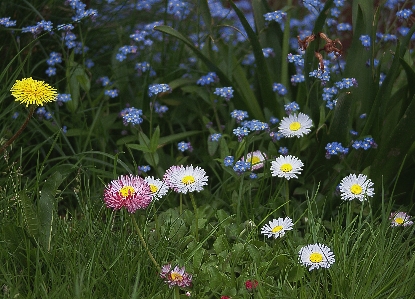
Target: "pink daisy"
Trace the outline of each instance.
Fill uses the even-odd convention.
[[[117,179],[110,182],[106,187],[104,191],[104,200],[108,208],[112,208],[117,211],[123,207],[127,208],[128,212],[133,213],[138,209],[144,209],[151,203],[152,199],[152,195],[151,190],[149,184],[145,180],[138,176],[136,176],[129,174],[131,175],[122,175]]]
[[[160,277],[163,278],[170,288],[174,286],[185,287],[190,287],[191,285],[192,279],[192,275],[185,272],[185,267],[180,268],[177,266],[172,270],[171,271],[171,266],[172,265],[168,264],[161,267]]]
[[[404,212],[392,212],[389,218],[391,221],[391,226],[409,226],[413,224],[413,221],[409,220],[411,219],[411,216]]]

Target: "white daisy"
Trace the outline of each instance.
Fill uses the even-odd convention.
[[[411,216],[407,214],[404,212],[392,212],[390,217],[389,218],[391,221],[391,226],[409,226],[413,224],[413,221],[410,221]]]
[[[293,223],[291,218],[287,217],[286,218],[282,218],[274,219],[267,224],[264,225],[261,229],[261,234],[262,234],[266,235],[269,239],[272,235],[275,238],[281,237],[285,235],[285,231],[294,229],[293,228]]]
[[[292,114],[287,117],[284,117],[281,121],[278,129],[280,133],[286,137],[301,137],[307,134],[311,131],[310,129],[313,125],[312,120],[305,114],[300,112],[298,115]]]
[[[252,166],[251,167],[252,170],[256,170],[262,168],[264,165],[264,161],[265,161],[267,157],[266,154],[261,152],[261,151],[258,150],[247,154],[246,159],[243,156],[241,160],[244,161],[251,163]]]
[[[325,268],[329,268],[335,261],[335,257],[333,253],[330,248],[323,244],[315,243],[317,244],[312,244],[302,247],[299,252],[299,260],[304,266],[309,267],[309,271],[320,268],[320,267]]]
[[[304,166],[304,165],[301,160],[294,156],[288,155],[286,156],[280,155],[276,160],[271,162],[271,172],[272,176],[276,176],[285,178],[288,180],[291,178],[297,178],[299,177],[295,174],[300,174],[302,169],[301,167]]]
[[[355,174],[351,174],[343,179],[340,183],[340,187],[341,197],[344,200],[349,200],[358,199],[363,202],[367,197],[371,197],[374,195],[373,183],[369,178],[368,180],[366,175],[360,174],[357,177]]]
[[[199,191],[203,190],[203,186],[207,184],[208,176],[206,176],[206,172],[200,167],[194,167],[191,165],[185,167],[181,165],[179,166],[173,166],[168,169],[164,175],[163,179],[166,184],[176,192],[185,194],[189,192]]]
[[[157,178],[152,177],[154,176],[149,176],[144,179],[148,184],[149,184],[153,200],[158,200],[160,199],[167,194],[169,188],[168,187],[163,181]]]

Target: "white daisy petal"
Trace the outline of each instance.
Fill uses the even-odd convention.
[[[373,183],[369,178],[368,180],[366,175],[360,174],[357,177],[355,174],[351,174],[341,180],[340,185],[341,198],[344,200],[349,200],[357,199],[363,201],[367,199],[367,197],[372,197],[374,194]]]
[[[335,261],[335,257],[333,253],[330,248],[322,244],[317,243],[302,247],[299,252],[299,260],[304,266],[309,267],[309,271],[315,269],[319,269],[320,267],[325,268],[329,268]]]
[[[279,127],[279,131],[283,136],[288,137],[301,137],[312,131],[310,129],[313,125],[312,121],[305,113],[300,113],[297,115],[291,113],[288,117],[284,117],[281,121]]]
[[[413,224],[413,221],[409,220],[411,219],[411,216],[404,212],[392,212],[390,217],[389,218],[391,221],[391,225],[392,227],[399,226],[409,226]]]
[[[252,170],[256,170],[262,168],[264,165],[264,161],[265,161],[267,157],[266,154],[261,152],[261,151],[258,150],[247,154],[246,159],[243,156],[241,160],[244,161],[251,163],[252,166],[251,167]]]
[[[274,219],[267,224],[264,225],[261,229],[261,234],[263,234],[269,238],[272,237],[276,238],[281,237],[285,235],[285,231],[294,229],[293,228],[293,223],[291,218],[287,217],[286,218],[282,218]]]
[[[299,177],[295,174],[300,174],[304,165],[301,160],[294,156],[289,155],[285,156],[281,155],[280,157],[276,158],[276,160],[271,162],[271,172],[272,176],[276,176],[280,177],[285,178],[288,180],[292,178],[297,178]]]
[[[162,180],[152,177],[154,176],[150,176],[143,179],[149,184],[151,191],[153,200],[158,200],[160,199],[167,194],[169,188],[168,187]]]
[[[163,179],[166,184],[176,192],[185,194],[189,192],[199,191],[203,190],[203,186],[207,184],[208,176],[206,176],[206,172],[200,167],[194,167],[191,165],[185,167],[181,165],[179,166],[173,166],[168,169],[164,175]]]

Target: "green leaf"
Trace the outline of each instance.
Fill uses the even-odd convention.
[[[57,204],[55,198],[55,194],[57,193],[57,189],[62,182],[64,178],[60,172],[55,172],[47,179],[42,189],[40,198],[38,204],[38,213],[39,225],[39,242],[45,249],[50,250],[50,245],[52,236],[52,232],[53,220],[57,213]]]
[[[407,86],[409,91],[409,95],[408,98],[411,99],[412,99],[415,94],[415,72],[411,67],[404,59],[400,58],[400,62],[404,69],[406,73],[408,83]]]
[[[343,143],[347,143],[349,129],[351,120],[352,120],[351,116],[352,102],[353,99],[352,94],[347,94],[340,96],[335,107],[333,116],[332,121],[329,128],[329,136],[330,140],[334,140]]]
[[[304,74],[308,74],[317,67],[318,62],[314,55],[314,51],[318,51],[319,47],[318,43],[314,40],[309,46],[306,51],[304,59]],[[325,24],[327,16],[329,15],[328,11],[333,4],[333,0],[329,0],[325,3],[324,7],[317,18],[314,25],[313,33],[316,34],[323,31],[323,28]],[[309,76],[305,76],[305,80],[307,88],[309,89],[311,85],[312,80]],[[314,99],[310,99],[311,101]]]
[[[148,164],[149,164],[154,168],[156,169],[158,164],[159,164],[159,156],[157,152],[147,152],[145,153],[144,154],[144,158]]]
[[[261,107],[254,93],[246,76],[246,70],[244,70],[233,53],[232,49],[227,45],[222,42],[218,42],[217,45],[221,54],[228,56],[227,65],[227,73],[232,74],[235,83],[233,87],[241,92],[243,105],[245,105],[249,111],[253,113],[256,116],[261,115],[258,119],[265,120],[262,112]],[[238,102],[236,97],[233,101],[237,107],[239,103],[239,109],[247,109],[241,106],[240,102]]]
[[[84,70],[82,73],[82,74],[76,76],[77,81],[79,82],[80,86],[84,91],[88,92],[90,89],[90,82],[89,78],[85,72]],[[83,68],[82,69],[83,71]]]
[[[193,135],[201,133],[200,131],[186,131],[188,132],[184,132],[171,135],[163,137],[160,137],[159,142],[159,148],[165,145],[182,139]]]
[[[262,258],[262,256],[260,252],[257,247],[253,245],[248,243],[247,245],[246,243],[246,249],[249,253],[249,254],[254,262],[258,264],[261,262]]]
[[[376,156],[371,168],[371,177],[373,180],[374,184],[380,187],[382,183],[382,176],[387,187],[397,174],[399,169],[415,140],[415,118],[413,114],[415,110],[415,95],[411,101],[404,114],[388,139],[383,145],[378,148],[378,153]]]
[[[213,245],[213,247],[215,251],[216,254],[218,255],[222,252],[227,250],[229,246],[229,245],[224,235],[219,235],[216,239]]]
[[[157,149],[159,144],[158,144],[160,136],[160,130],[159,126],[157,126],[153,133],[152,138],[151,136],[150,146],[149,146],[152,152],[155,152]]]
[[[271,57],[267,58],[268,63],[268,67],[270,70],[270,76],[272,76],[272,82],[282,82],[281,78],[282,76],[282,64],[286,62],[286,55],[284,56],[282,52],[283,34],[280,25],[276,22],[266,22],[263,15],[271,11],[267,4],[265,0],[253,0],[252,4],[258,36],[262,48],[271,47],[274,51],[275,57]],[[285,75],[288,76],[288,73]],[[285,85],[287,88],[289,87]]]
[[[208,147],[208,151],[209,155],[213,156],[216,152],[219,146],[219,142],[217,141],[211,141],[209,136],[207,141]]]
[[[381,121],[385,118],[389,111],[387,110],[390,106],[388,102],[390,101],[391,97],[392,90],[396,79],[399,74],[400,60],[405,54],[408,48],[408,44],[410,40],[411,35],[415,32],[415,23],[406,36],[402,38],[401,43],[399,40],[397,43],[395,54],[391,65],[382,84],[379,88],[367,119],[364,127],[360,135],[369,135],[369,131],[373,135],[378,132],[381,131],[382,125]],[[375,130],[371,129],[376,125]]]
[[[211,16],[210,11],[207,0],[202,0],[198,2],[198,4],[200,7],[200,11],[205,25],[208,32],[210,33],[212,30],[211,28],[213,24],[213,20]]]
[[[257,36],[246,19],[243,12],[235,5],[233,1],[230,1],[230,4],[235,11],[248,36],[250,44],[251,44],[253,51],[257,68],[258,83],[260,90],[262,102],[262,106],[271,109],[275,112],[277,108],[276,101],[276,97],[274,91],[273,93],[271,78],[269,74],[267,63],[263,54],[262,48],[260,44]],[[263,116],[260,120],[264,120]]]
[[[231,81],[224,73],[220,68],[201,52],[198,48],[194,46],[192,42],[180,33],[171,27],[163,25],[159,26],[155,26],[154,29],[155,30],[168,34],[180,40],[186,44],[195,54],[209,69],[217,74],[220,79],[221,83],[225,86],[234,86]],[[246,103],[249,103],[249,101],[245,99],[243,93],[236,88],[234,91],[234,100],[236,101],[241,100]],[[260,119],[264,119],[264,118],[260,109],[250,110],[255,118]]]
[[[137,141],[137,137],[133,135],[129,135],[131,136],[126,136],[121,138],[117,140],[116,144],[118,145],[122,145],[132,142]]]
[[[19,198],[22,212],[22,214],[26,227],[26,229],[29,235],[34,238],[37,238],[39,229],[39,224],[36,212],[33,203],[33,199],[28,197],[23,189],[19,194]]]
[[[89,134],[89,132],[84,129],[79,129],[75,128],[73,129],[68,129],[67,133],[65,134],[67,137],[78,136],[88,136]]]
[[[96,151],[87,151],[77,155],[78,156],[90,155],[94,156],[98,154],[104,156],[113,160],[118,164],[119,164],[129,173],[133,173],[133,172],[125,162],[124,162],[120,159],[118,157],[119,154],[115,155],[112,155],[104,152]],[[100,161],[104,160],[102,159],[98,160]]]
[[[291,282],[295,282],[300,280],[304,275],[304,267],[302,266],[297,265],[293,267],[289,270],[287,277],[287,280]]]
[[[244,154],[246,145],[246,141],[244,138],[239,144],[238,148],[235,154],[235,159],[238,159]]]
[[[137,150],[142,151],[144,153],[151,153],[152,151],[152,150],[148,148],[148,147],[144,145],[132,144],[126,144],[127,147]]]
[[[180,87],[190,85],[195,83],[195,79],[189,78],[179,78],[169,82],[168,84],[171,88],[173,90]]]
[[[140,131],[138,136],[139,140],[139,142],[141,145],[149,147],[150,145],[150,140],[146,134],[144,132]]]
[[[230,154],[227,142],[226,141],[224,138],[220,138],[220,156],[222,159],[230,155]]]
[[[196,268],[200,268],[202,265],[202,261],[206,251],[204,248],[201,248],[193,252],[193,267]]]
[[[350,113],[358,108],[357,114],[361,114],[369,111],[373,104],[378,85],[374,80],[371,67],[364,67],[367,61],[372,59],[372,51],[369,51],[364,48],[360,40],[360,36],[366,34],[370,36],[373,29],[371,28],[372,22],[367,23],[368,21],[368,17],[373,17],[373,15],[363,9],[369,9],[366,5],[360,6],[357,6],[356,20],[354,20],[355,25],[352,43],[349,50],[348,49],[349,54],[347,58],[344,76],[348,78],[354,77],[358,82],[358,86],[352,89],[352,102],[355,109],[351,108]],[[350,114],[349,118],[352,118],[352,114]],[[371,2],[370,0],[366,2]]]
[[[90,83],[89,78],[85,72],[83,66],[74,61],[74,52],[72,52],[68,60],[66,71],[67,85],[67,89],[71,96],[71,101],[67,102],[65,106],[73,113],[76,111],[79,105],[80,97],[80,88],[88,92],[90,88]]]

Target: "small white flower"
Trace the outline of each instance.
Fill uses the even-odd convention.
[[[169,188],[168,187],[162,180],[152,177],[154,176],[149,176],[144,179],[148,184],[149,184],[153,200],[158,200],[160,199],[167,194]]]
[[[271,162],[271,172],[272,176],[276,176],[285,178],[288,180],[291,178],[297,178],[299,177],[295,174],[300,174],[302,169],[301,167],[304,166],[304,165],[301,160],[294,156],[290,155],[286,156],[281,155],[280,157],[276,158],[276,160]]]
[[[413,221],[410,220],[411,216],[407,214],[404,212],[392,212],[390,217],[389,218],[391,221],[391,225],[392,227],[399,226],[409,226],[413,224]]]
[[[313,125],[312,120],[305,114],[300,112],[298,115],[292,114],[287,117],[284,117],[281,121],[279,127],[279,131],[283,136],[288,137],[301,137],[307,134],[311,131],[310,129]]]
[[[355,174],[351,174],[341,180],[340,185],[341,198],[344,200],[349,200],[358,199],[363,202],[367,197],[371,197],[374,195],[373,183],[369,178],[368,180],[366,175],[360,174],[357,177]]]
[[[335,257],[333,253],[330,248],[325,245],[317,243],[302,247],[299,252],[299,260],[304,266],[309,267],[309,271],[320,268],[320,267],[325,268],[329,268],[335,261]]]
[[[269,238],[273,236],[275,238],[281,237],[285,235],[285,231],[294,229],[293,228],[293,223],[291,218],[287,217],[286,218],[282,218],[274,219],[267,224],[264,225],[261,229],[261,234],[265,235]]]
[[[265,161],[267,157],[266,154],[261,152],[261,151],[258,150],[247,154],[246,159],[243,156],[241,160],[244,161],[251,163],[252,166],[251,167],[252,170],[256,170],[262,168],[264,165],[264,161]]]
[[[200,167],[194,167],[191,165],[186,167],[182,166],[173,166],[168,169],[164,175],[163,179],[166,184],[176,192],[185,194],[189,192],[199,191],[203,190],[203,186],[207,184],[208,178],[205,171]]]

